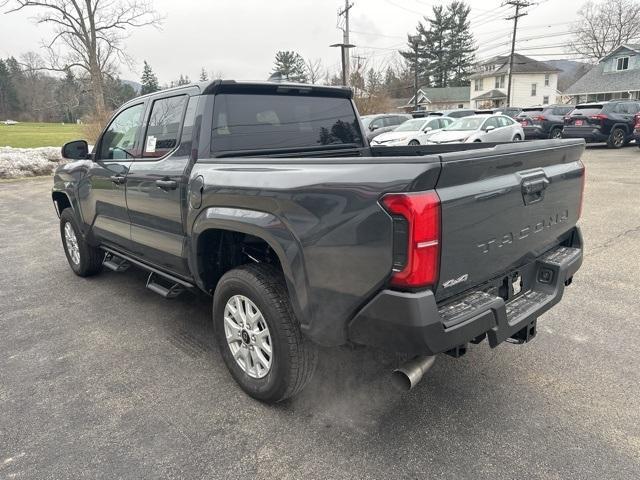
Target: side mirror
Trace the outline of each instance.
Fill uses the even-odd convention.
[[[66,159],[73,160],[87,159],[89,155],[89,151],[88,144],[85,140],[76,140],[64,144],[61,151],[62,157]]]
[[[432,127],[427,127],[423,130],[425,133],[433,130]]]
[[[372,131],[377,130],[375,129],[379,128],[371,124],[370,126],[369,124],[369,130]]]
[[[485,127],[485,132],[489,132],[495,129],[496,127],[492,125]]]

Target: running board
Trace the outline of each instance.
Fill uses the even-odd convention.
[[[195,289],[195,285],[189,282],[153,267],[133,258],[121,253],[106,246],[100,246],[106,252],[104,264],[107,268],[120,272],[126,270],[130,265],[134,265],[148,271],[149,275],[146,284],[147,288],[165,298],[171,299],[176,297],[185,291]],[[115,267],[120,269],[113,269]]]
[[[158,294],[167,299],[171,299],[176,297],[185,291],[185,289],[181,284],[173,282],[151,271],[147,280],[146,287],[150,290]]]
[[[124,272],[130,267],[130,263],[125,259],[121,257],[117,256],[110,252],[106,252],[103,262],[103,266],[115,272]]]

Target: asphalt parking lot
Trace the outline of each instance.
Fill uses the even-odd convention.
[[[208,296],[187,294],[167,301],[144,288],[144,272],[106,273],[88,280],[77,278],[67,266],[49,193],[51,178],[0,183],[0,479],[130,478],[291,478],[356,479],[360,478],[637,479],[640,471],[640,281],[640,151],[633,146],[616,152],[598,147],[586,151],[587,179],[582,225],[586,243],[585,261],[561,303],[540,319],[538,338],[524,346],[503,344],[493,351],[483,343],[458,360],[442,356],[418,388],[403,396],[390,388],[387,370],[366,351],[323,351],[319,375],[300,397],[274,407],[255,402],[240,391],[228,374],[214,345]]]

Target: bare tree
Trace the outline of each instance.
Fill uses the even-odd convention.
[[[320,82],[323,78],[323,69],[322,60],[319,58],[315,59],[307,59],[305,62],[309,83],[316,84]]]
[[[622,44],[640,41],[640,2],[636,0],[606,0],[598,2],[588,1],[578,13],[579,20],[573,24],[572,31],[574,40],[569,43],[568,51],[588,58],[595,61],[609,53]]]
[[[125,50],[123,43],[131,29],[150,25],[158,26],[161,19],[154,10],[149,0],[0,0],[0,6],[9,6],[7,13],[28,9],[38,10],[39,14],[36,18],[37,24],[49,24],[54,26],[54,35],[44,46],[50,55],[48,69],[64,72],[69,69],[80,68],[88,73],[91,83],[91,88],[98,117],[105,116],[104,75],[108,73],[115,73],[117,62],[132,63]]]

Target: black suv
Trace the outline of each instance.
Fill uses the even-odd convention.
[[[617,100],[606,102],[579,104],[565,119],[562,137],[567,138],[583,138],[588,142],[606,142],[610,148],[620,148],[627,144],[633,139],[634,121],[634,115],[640,111],[640,101],[630,100]]]
[[[498,108],[493,108],[492,111],[493,113],[505,115],[517,120],[518,115],[523,111],[523,109],[519,107],[502,107]]]
[[[525,135],[525,139],[562,138],[562,132],[564,124],[564,117],[572,111],[575,107],[572,105],[551,105],[547,106],[528,107],[523,108],[521,113],[517,116],[516,120],[522,125]]]

